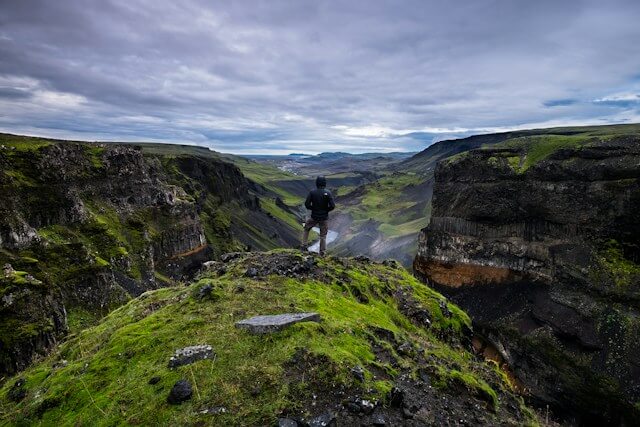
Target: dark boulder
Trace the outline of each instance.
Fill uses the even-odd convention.
[[[191,383],[188,381],[183,379],[176,382],[172,388],[167,398],[167,402],[170,404],[180,404],[187,400],[191,399],[193,391]]]

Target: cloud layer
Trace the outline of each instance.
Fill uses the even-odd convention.
[[[0,131],[78,139],[161,141],[206,145],[221,151],[241,153],[271,153],[341,151],[405,151],[421,149],[437,139],[496,130],[543,126],[640,121],[640,1],[548,1],[524,2],[508,0],[424,1],[246,1],[232,2],[147,0],[57,1],[20,0],[0,5]]]

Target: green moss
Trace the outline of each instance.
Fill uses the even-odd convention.
[[[36,185],[36,183],[34,179],[26,175],[20,170],[13,169],[9,169],[2,172],[13,180],[13,184],[22,187],[32,187]]]
[[[274,199],[261,199],[260,205],[263,209],[274,217],[278,219],[282,222],[289,225],[291,228],[301,230],[302,227],[297,218],[292,214],[284,210],[276,205]]]
[[[163,274],[155,270],[154,275],[154,276],[158,282],[165,286],[175,286],[176,282],[170,278]]]
[[[10,147],[14,148],[18,151],[27,152],[35,151],[39,149],[53,144],[53,142],[42,138],[34,137],[28,137],[16,135],[4,134],[0,134],[0,144]]]
[[[457,370],[453,370],[441,374],[451,381],[457,381],[463,384],[471,390],[477,393],[491,404],[494,411],[498,409],[498,405],[499,403],[497,393],[484,381],[478,378],[473,374],[468,372],[464,373]]]
[[[99,169],[103,167],[102,156],[105,150],[104,146],[96,144],[84,144],[83,146],[86,153],[91,163],[94,168]]]
[[[615,284],[620,287],[627,286],[640,276],[640,265],[637,264],[625,258],[622,247],[618,241],[612,239],[607,242],[601,252],[599,259],[600,263],[611,275]]]
[[[109,266],[109,262],[99,257],[95,257],[95,261],[97,266],[100,267],[105,267]]]
[[[521,157],[519,156],[510,156],[506,158],[509,165],[514,171],[519,172],[520,172],[521,166]]]
[[[468,151],[464,151],[462,152],[461,152],[446,158],[443,161],[449,164],[455,163],[467,157],[469,153]]]
[[[518,149],[524,152],[524,160],[518,159],[518,166],[515,168],[515,159],[508,158],[510,166],[519,173],[523,173],[532,166],[547,158],[560,149],[576,149],[589,143],[590,139],[584,135],[558,135],[549,134],[545,135],[538,135],[521,137],[508,140],[499,145],[502,147]]]
[[[75,306],[67,309],[67,321],[70,334],[75,334],[89,327],[96,325],[102,316],[94,311],[83,308],[81,307]]]

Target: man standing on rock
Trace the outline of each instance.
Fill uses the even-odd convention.
[[[308,249],[308,238],[310,230],[315,226],[319,226],[320,232],[320,241],[319,254],[324,256],[326,249],[326,238],[328,231],[328,215],[335,207],[335,203],[332,195],[330,191],[326,189],[326,179],[323,175],[316,178],[316,189],[309,192],[305,202],[305,207],[311,211],[311,217],[307,219],[304,225],[304,229],[301,248],[303,251]]]

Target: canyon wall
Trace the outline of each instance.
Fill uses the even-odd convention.
[[[177,284],[185,280],[206,261],[230,251],[243,250],[251,246],[274,247],[295,243],[296,233],[272,215],[262,210],[257,195],[264,191],[245,177],[236,166],[217,158],[188,155],[147,155],[139,146],[127,145],[78,143],[13,137],[0,146],[0,266],[5,266],[0,278],[0,375],[25,368],[37,354],[44,352],[70,331],[76,332],[146,290]],[[245,223],[255,220],[263,226],[244,232]]]
[[[627,135],[589,138],[558,137],[522,138],[514,142],[470,151],[439,162],[436,172],[431,223],[420,233],[418,253],[414,261],[415,274],[444,293],[470,313],[478,331],[497,348],[526,387],[529,397],[543,407],[548,404],[561,418],[570,422],[616,424],[636,420],[640,412],[640,264],[640,137]]]

